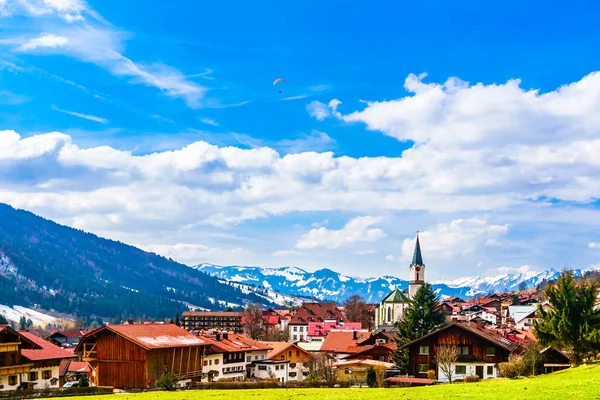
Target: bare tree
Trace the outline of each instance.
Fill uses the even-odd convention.
[[[320,382],[324,382],[332,386],[337,380],[336,372],[333,364],[334,364],[336,360],[335,356],[329,353],[318,353],[308,364],[309,372],[308,381]]]
[[[349,297],[344,303],[346,317],[349,321],[354,322],[360,322],[363,329],[373,330],[374,324],[374,317],[376,315],[372,311],[369,306],[365,301],[362,296],[356,294]]]
[[[524,345],[525,351],[522,357],[524,373],[528,372],[532,375],[536,375],[537,369],[543,358],[543,354],[541,353],[542,347],[538,342],[532,340],[528,340]]]
[[[457,361],[458,357],[457,347],[453,345],[444,345],[435,347],[435,361],[442,373],[447,379],[449,383],[452,383],[453,370],[455,362]]]
[[[382,388],[384,385],[386,377],[386,374],[387,368],[383,366],[377,366],[373,368],[375,370],[378,387]]]
[[[263,313],[263,306],[259,303],[253,303],[248,305],[244,311],[243,316],[243,326],[245,334],[251,338],[255,340],[262,339],[265,331]]]
[[[267,341],[282,342],[287,342],[289,339],[289,330],[282,330],[279,326],[275,326],[273,329],[268,332],[267,333]]]

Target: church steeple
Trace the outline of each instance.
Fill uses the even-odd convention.
[[[424,265],[422,257],[418,234],[417,234],[415,247],[414,251],[411,265],[417,265],[422,266]]]
[[[409,296],[413,298],[418,290],[425,282],[425,267],[420,246],[419,236],[417,232],[416,242],[412,260],[410,267]]]

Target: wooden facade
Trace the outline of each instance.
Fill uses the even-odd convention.
[[[453,323],[445,327],[408,344],[404,346],[409,352],[409,375],[417,377],[427,376],[427,370],[437,370],[437,364],[435,360],[436,350],[439,346],[456,346],[459,353],[456,363],[481,364],[477,369],[480,377],[484,377],[483,365],[490,364],[496,365],[502,362],[508,361],[509,356],[519,345],[485,330],[472,324]]]
[[[143,336],[147,325],[139,325],[140,332],[138,336],[128,337],[126,332],[119,331],[118,326],[110,326],[104,327],[85,336],[77,349],[92,368],[91,380],[98,386],[112,386],[116,388],[136,388],[141,389],[154,386],[155,382],[165,373],[175,374],[181,380],[188,379],[200,379],[202,374],[202,360],[207,347],[201,344],[179,344],[176,337],[172,343],[161,343],[160,346],[155,345],[145,345],[139,342],[139,337],[146,339],[152,336]],[[180,328],[177,328],[186,334],[191,335]],[[171,334],[174,329],[168,328]],[[127,328],[131,331],[136,329]]]
[[[21,353],[23,349],[39,349],[40,347],[8,326],[0,326],[0,390],[8,390],[15,389],[19,386],[26,384],[26,380],[22,381],[23,374],[28,374],[31,370],[33,364],[24,358]]]

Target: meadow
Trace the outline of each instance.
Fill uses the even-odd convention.
[[[105,396],[92,396],[77,398],[83,400],[241,400],[273,400],[277,399],[296,400],[302,399],[347,400],[371,399],[376,400],[440,400],[457,399],[514,400],[525,399],[529,400],[548,399],[589,400],[593,399],[600,400],[600,364],[583,366],[542,376],[512,380],[498,379],[475,383],[461,383],[438,385],[427,387],[380,389],[271,389],[249,390],[215,390],[164,392],[152,392],[136,394],[125,394]]]

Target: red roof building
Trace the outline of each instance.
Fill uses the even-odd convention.
[[[308,327],[310,322],[333,322],[337,324],[350,322],[337,307],[335,303],[331,302],[323,302],[321,303],[304,303],[296,312],[292,317],[288,325],[290,340],[293,342],[307,340],[308,336]]]
[[[331,330],[347,330],[352,331],[361,329],[361,322],[349,322],[345,323],[329,322],[310,322],[308,325],[308,339],[311,341],[319,340],[323,340]]]
[[[335,354],[339,359],[352,354],[356,353],[365,349],[360,343],[366,340],[371,336],[368,330],[357,330],[353,331],[341,330],[331,330],[325,339],[320,351]]]

